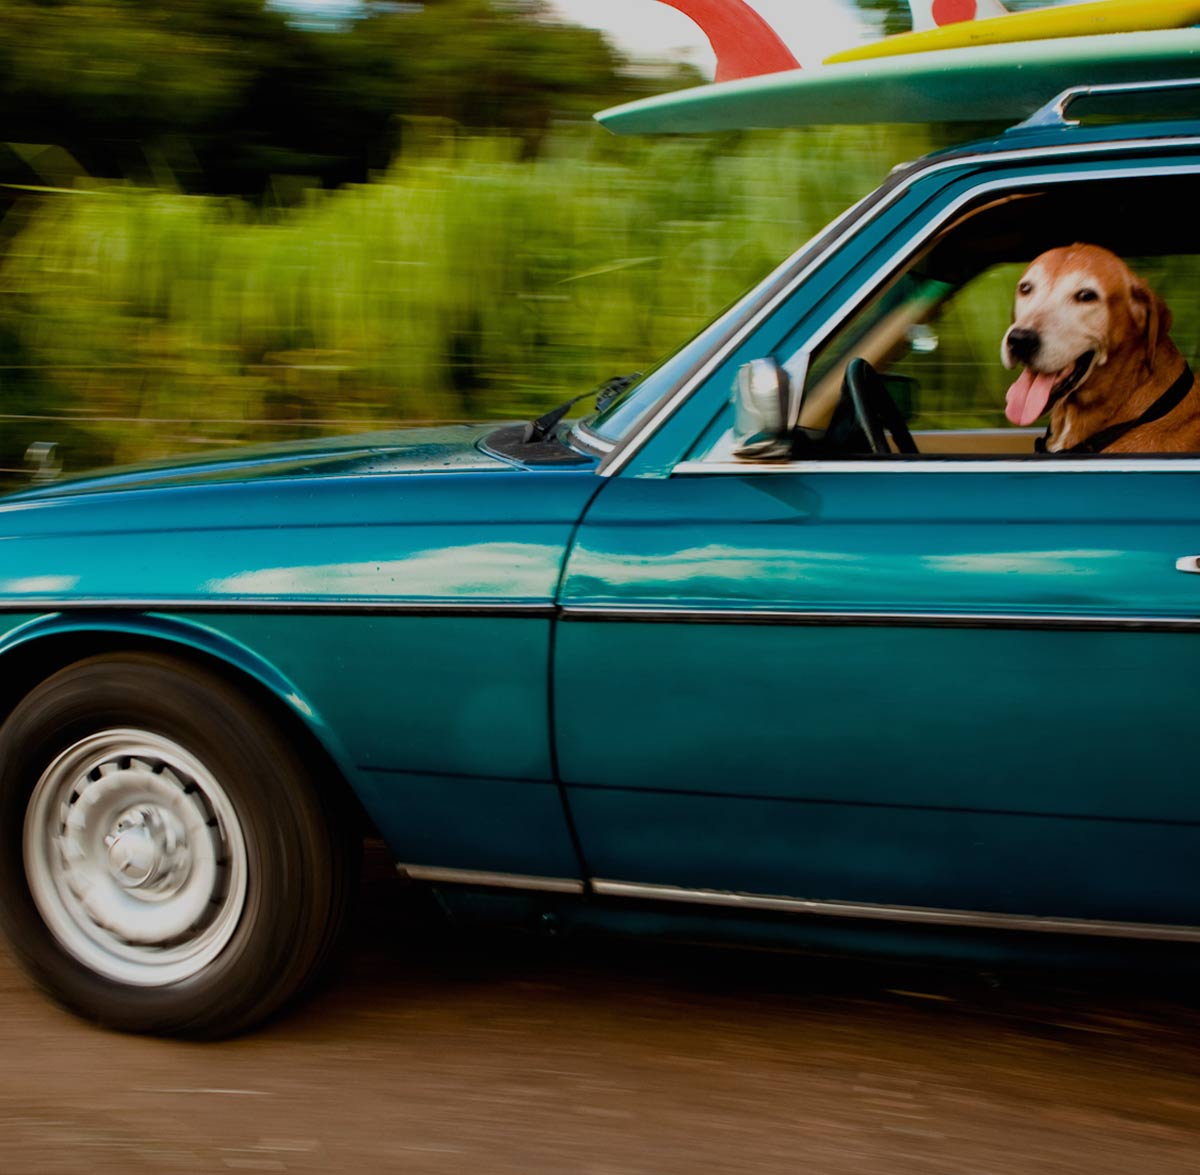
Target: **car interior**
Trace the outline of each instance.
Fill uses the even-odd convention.
[[[1047,249],[1079,242],[1101,245],[1124,259],[1167,303],[1175,320],[1170,335],[1194,367],[1200,355],[1200,224],[1193,211],[1200,205],[1200,175],[1185,173],[1144,178],[1060,183],[990,197],[965,212],[895,274],[833,333],[809,362],[793,450],[794,458],[918,454],[985,456],[1031,455],[1043,427],[1018,429],[1005,420],[1005,393],[1016,374],[1003,367],[999,346],[1010,321],[1015,288],[1027,264]],[[800,364],[784,352],[783,366],[794,372]]]

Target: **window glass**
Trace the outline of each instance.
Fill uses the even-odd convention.
[[[914,390],[908,416],[911,429],[1006,428],[1005,397],[1014,375],[1002,366],[999,343],[1008,327],[1014,290],[1025,267],[1023,263],[1008,263],[995,266],[933,306],[928,319],[913,326],[892,360],[884,365],[888,374],[912,380]]]
[[[1013,427],[1005,416],[1006,393],[1017,374],[1004,368],[999,348],[1010,322],[1016,285],[1030,261],[1048,249],[1077,242],[1096,243],[1116,253],[1163,298],[1173,315],[1172,339],[1194,366],[1200,355],[1200,239],[1192,210],[1200,196],[1197,175],[1185,174],[1050,186],[987,198],[917,254],[823,344],[810,363],[800,420],[801,428],[818,433],[827,428],[842,399],[845,370],[852,359],[864,358],[887,379],[888,389],[914,432],[928,434],[919,443],[920,451],[1009,454],[1033,452],[1033,440],[1046,424],[1024,430]],[[790,372],[800,370],[799,354],[786,352],[779,357]]]
[[[585,422],[588,431],[607,441],[620,442],[665,395],[670,392],[704,354],[726,336],[731,325],[749,314],[755,304],[766,301],[783,280],[784,274],[820,254],[834,237],[873,203],[885,197],[894,184],[901,182],[902,176],[896,172],[891,179],[838,216],[820,233],[812,238],[762,282],[750,289],[674,353],[651,368],[645,378],[632,385],[599,412]]]

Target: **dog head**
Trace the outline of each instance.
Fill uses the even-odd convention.
[[[1116,356],[1139,355],[1147,371],[1152,370],[1160,338],[1170,329],[1170,315],[1160,298],[1114,254],[1097,246],[1078,244],[1045,252],[1031,263],[1018,284],[1012,324],[1002,341],[1001,356],[1006,368],[1024,365],[1024,371],[1008,392],[1006,414],[1013,423],[1025,427],[1081,387]]]

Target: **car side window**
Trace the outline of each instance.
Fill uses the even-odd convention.
[[[894,357],[884,365],[887,375],[909,382],[912,392],[907,416],[911,427],[920,431],[1006,428],[1005,395],[1012,378],[1000,360],[1000,342],[1009,324],[1013,294],[1024,267],[1020,262],[993,266],[932,308],[929,318],[912,326]]]
[[[1171,338],[1193,366],[1200,357],[1200,237],[1189,212],[1200,195],[1200,178],[1183,171],[1146,178],[1061,183],[987,198],[923,248],[829,334],[809,362],[799,423],[804,433],[821,436],[843,401],[846,370],[854,358],[865,359],[881,376],[924,453],[1030,455],[1047,419],[1015,426],[1006,415],[1006,396],[1020,371],[1005,369],[1000,346],[1011,323],[1017,286],[1031,261],[1046,251],[1080,242],[1094,243],[1117,255],[1157,293],[1172,314]],[[799,370],[798,354],[786,350],[778,357],[790,371]]]

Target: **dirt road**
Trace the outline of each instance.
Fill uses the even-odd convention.
[[[389,877],[374,877],[348,962],[333,988],[254,1036],[213,1046],[121,1037],[80,1023],[39,996],[0,953],[0,1171],[139,1175],[244,1171],[628,1175],[746,1172],[826,1175],[1179,1174],[1200,1170],[1200,1010],[1153,987],[1115,993],[1023,981],[995,986],[971,976],[695,950],[646,950],[635,945],[546,946],[529,950],[404,933]]]

